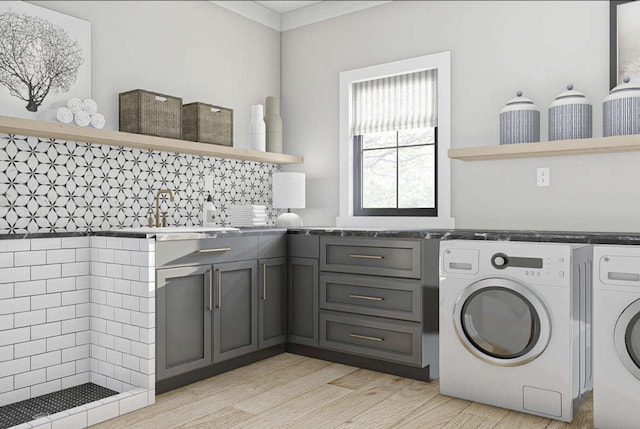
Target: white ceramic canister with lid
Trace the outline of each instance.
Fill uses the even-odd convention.
[[[581,92],[573,89],[573,85],[569,84],[566,91],[559,94],[549,106],[549,141],[571,139],[591,138],[593,133],[592,112],[592,102]]]
[[[617,86],[611,90],[608,96],[604,98],[603,105],[603,133],[604,137],[621,135],[640,134],[640,84],[630,81],[629,77],[624,77],[624,83]]]
[[[530,99],[521,96],[523,92],[519,91],[516,98],[511,99],[500,112],[500,145],[508,144],[540,142],[540,110]]]

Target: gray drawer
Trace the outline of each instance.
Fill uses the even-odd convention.
[[[421,278],[421,246],[422,240],[403,240],[375,238],[325,237],[321,237],[321,253],[320,258],[321,262],[320,271],[330,271],[412,278]]]
[[[320,315],[320,338],[319,343],[320,347],[374,358],[419,366],[422,366],[421,328],[419,323],[391,320],[365,316],[343,314],[323,311]]]
[[[419,322],[423,320],[421,316],[422,288],[420,281],[414,280],[343,274],[335,274],[323,273],[320,277],[320,307],[324,309],[357,313],[368,315],[407,320]]]
[[[259,251],[259,258],[272,258],[287,257],[287,237],[285,232],[278,234],[258,235]]]
[[[258,259],[258,236],[248,236],[244,237],[228,237],[187,240],[162,241],[156,242],[156,267],[210,264],[220,262],[236,261],[254,259]]]

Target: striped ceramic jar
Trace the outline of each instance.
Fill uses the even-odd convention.
[[[640,86],[636,83],[631,83],[628,77],[626,77],[623,84],[616,86],[604,100],[603,107],[603,134],[605,137],[610,136],[640,134]]]
[[[549,107],[549,141],[559,140],[588,138],[592,138],[592,103],[580,92],[573,89],[573,85],[567,85],[567,90],[559,94]]]
[[[519,91],[516,98],[510,100],[500,112],[500,145],[508,144],[540,142],[540,112],[538,107],[529,99],[522,96],[522,92]]]

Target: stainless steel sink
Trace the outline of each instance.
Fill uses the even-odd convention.
[[[239,228],[227,227],[143,227],[139,228],[125,228],[118,231],[126,232],[150,234],[163,234],[186,233],[196,233],[219,232],[226,232],[239,231]]]

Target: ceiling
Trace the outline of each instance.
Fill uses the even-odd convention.
[[[305,1],[224,1],[208,0],[212,3],[278,31],[285,31],[344,15],[387,3],[392,0],[380,1],[361,1],[339,0]]]
[[[322,1],[255,1],[258,3],[280,14],[282,14],[318,3]]]

